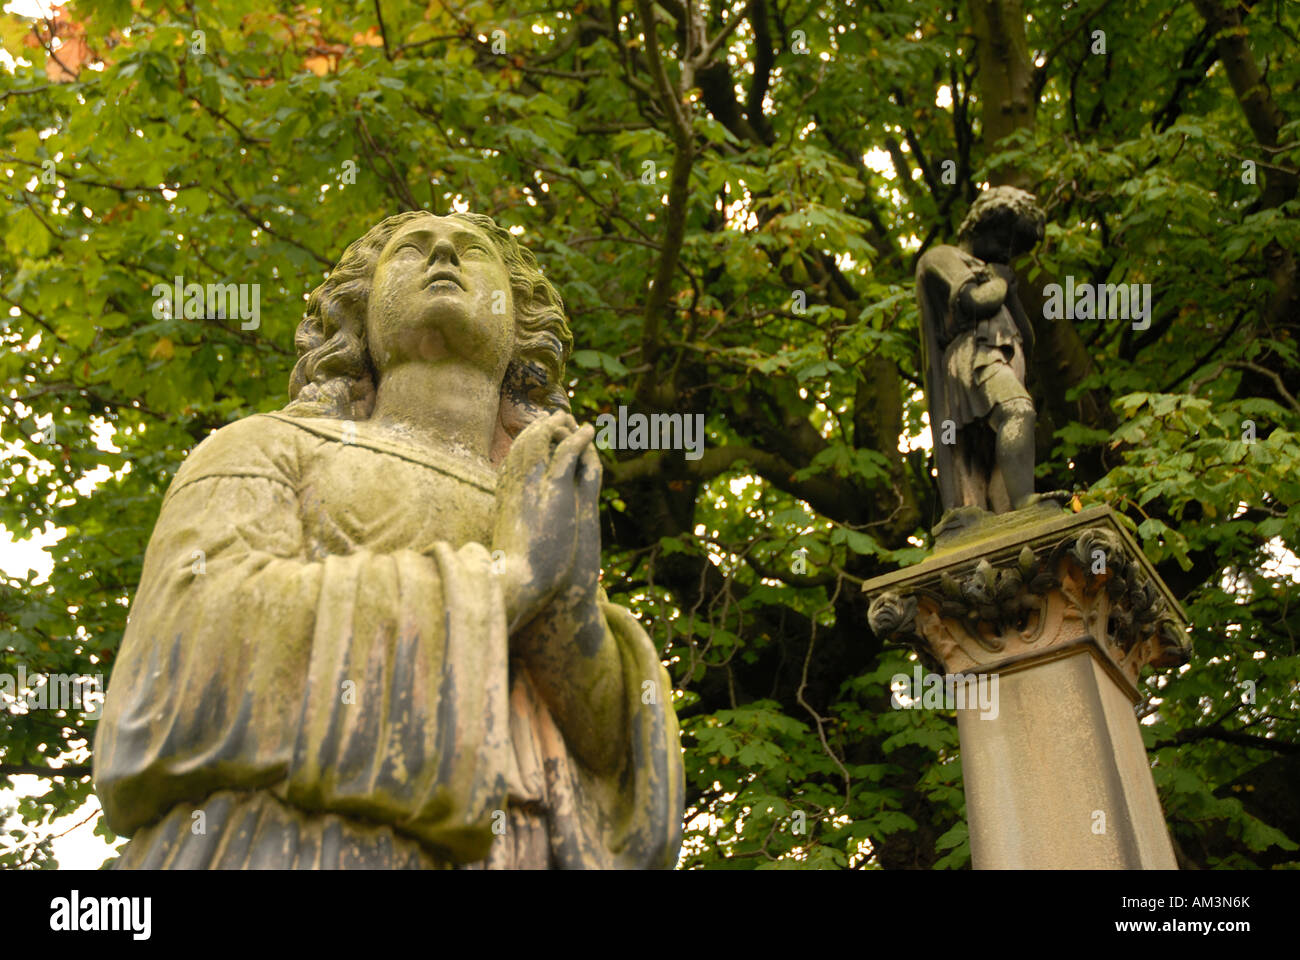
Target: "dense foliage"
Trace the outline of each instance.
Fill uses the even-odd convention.
[[[1192,663],[1145,685],[1143,732],[1180,861],[1190,867],[1297,865],[1300,587],[1284,545],[1300,543],[1300,290],[1294,253],[1300,233],[1300,5],[1279,0],[1077,0],[636,3],[332,2],[319,6],[232,0],[72,0],[47,20],[0,13],[12,73],[1,67],[0,436],[7,446],[0,523],[20,539],[49,524],[66,529],[47,584],[7,578],[0,588],[0,673],[110,672],[162,492],[189,449],[225,422],[283,405],[301,306],[349,241],[386,215],[413,208],[486,211],[517,232],[565,294],[577,345],[569,373],[578,418],[618,410],[704,414],[709,440],[699,460],[674,452],[606,452],[604,585],[651,630],[677,683],[688,774],[685,866],[959,868],[970,864],[955,721],[951,713],[889,709],[889,677],[910,670],[908,651],[884,645],[868,630],[861,581],[921,558],[938,512],[923,419],[912,270],[923,248],[948,241],[983,183],[1012,183],[1035,191],[1048,215],[1047,241],[1022,265],[1023,300],[1040,329],[1030,385],[1039,406],[1039,488],[1075,487],[1081,504],[1107,503],[1124,514],[1194,623]],[[86,802],[92,719],[48,711],[0,712],[0,785],[17,773],[44,773],[49,791],[20,802],[0,863],[51,866],[47,823]],[[1111,318],[1042,319],[1042,286],[1064,279],[1152,284],[1150,327]],[[260,326],[209,317],[156,318],[153,287],[185,281],[260,284]]]

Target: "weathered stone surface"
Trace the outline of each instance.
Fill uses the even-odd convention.
[[[868,617],[873,631],[912,643],[926,660],[948,674],[985,674],[997,677],[998,709],[985,713],[970,709],[957,710],[973,861],[977,868],[1172,868],[1176,866],[1132,705],[1139,700],[1137,685],[1144,666],[1173,666],[1187,659],[1186,620],[1177,602],[1108,506],[1071,514],[1025,509],[968,529],[921,564],[885,575],[863,585],[871,600]]]
[[[532,867],[669,867],[676,861],[681,832],[683,773],[671,684],[647,635],[629,612],[608,602],[598,585],[600,468],[589,427],[579,428],[568,413],[563,371],[570,340],[559,296],[509,234],[484,217],[412,214],[387,219],[354,244],[311,299],[297,338],[300,355],[284,411],[242,419],[214,433],[191,453],[167,491],[110,684],[95,748],[95,784],[111,828],[132,838],[119,865],[151,868]]]
[[[1096,655],[1078,647],[1057,649],[1058,657],[1036,661],[1031,667],[999,675],[997,716],[968,709],[957,712],[973,865],[979,869],[1176,869],[1176,863],[1139,730],[1129,701]]]
[[[955,511],[1006,513],[1034,502],[1034,407],[1025,383],[1027,366],[1034,342],[1033,326],[1019,301],[1012,260],[1032,249],[1044,237],[1045,217],[1032,195],[1009,185],[987,189],[974,203],[959,230],[958,244],[933,246],[917,260],[916,295],[921,322],[923,374],[942,504],[946,514],[936,529],[936,535],[950,524],[965,522]]]
[[[912,640],[950,673],[1005,672],[1020,663],[1031,663],[1059,647],[1091,646],[1124,692],[1136,702],[1139,674],[1145,665],[1169,666],[1186,660],[1186,621],[1180,607],[1108,506],[1069,515],[1025,510],[1002,516],[979,537],[977,531],[919,564],[872,580],[863,587],[873,598],[868,616],[874,632]]]

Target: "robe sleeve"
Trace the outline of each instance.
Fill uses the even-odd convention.
[[[295,808],[377,819],[462,863],[482,859],[491,848],[491,813],[505,805],[509,725],[506,621],[500,588],[492,579],[488,552],[480,543],[378,554],[361,550],[312,560],[307,554],[297,492],[305,433],[268,417],[251,417],[219,430],[192,453],[170,486],[145,557],[142,577],[111,678],[95,745],[94,778],[109,827],[127,836],[184,802],[200,803],[217,789],[268,790]]]
[[[684,767],[671,681],[648,635],[629,611],[605,599],[602,590],[601,609],[604,616],[607,641],[616,645],[621,672],[623,696],[613,717],[593,717],[594,722],[624,745],[621,762],[609,773],[598,773],[585,766],[568,748],[556,723],[537,697],[526,698],[532,712],[528,723],[536,733],[540,765],[544,772],[553,863],[561,869],[654,869],[675,867],[680,850],[684,799]]]

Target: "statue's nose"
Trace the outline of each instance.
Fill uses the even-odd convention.
[[[455,246],[448,238],[441,238],[435,243],[431,252],[430,263],[437,263],[444,260],[453,265],[458,266],[459,262],[456,252]]]

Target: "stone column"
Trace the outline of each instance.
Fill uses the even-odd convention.
[[[1017,868],[1174,869],[1176,864],[1133,707],[1140,700],[1137,684],[1144,665],[1171,666],[1184,662],[1188,652],[1185,615],[1140,549],[1108,506],[1067,515],[1047,505],[986,518],[939,540],[934,553],[922,563],[869,581],[863,588],[871,598],[868,621],[876,634],[908,641],[946,673],[996,677],[997,711],[957,710],[973,864],[978,869]]]

